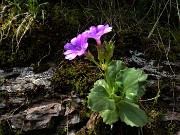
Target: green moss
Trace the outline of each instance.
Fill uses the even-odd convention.
[[[7,38],[2,40],[0,43],[0,67],[26,66],[30,65],[31,63],[35,63],[39,61],[39,60],[45,56],[47,62],[47,59],[51,59],[51,61],[56,61],[58,56],[58,62],[62,59],[59,57],[59,53],[61,55],[63,51],[63,47],[66,41],[76,35],[83,17],[81,12],[77,9],[68,9],[70,8],[63,5],[63,6],[57,2],[56,4],[52,3],[49,3],[48,7],[46,7],[45,14],[44,18],[45,16],[44,24],[40,23],[43,20],[40,20],[40,16],[38,17],[36,22],[35,22],[31,25],[31,29],[29,29],[22,39],[17,52],[16,53],[17,45],[16,41],[12,42],[14,35],[13,31],[10,31],[10,32]],[[13,22],[12,27],[18,27],[15,25],[19,25],[19,22]],[[51,53],[47,56],[45,55],[49,54],[49,50]],[[23,19],[20,16],[19,20]]]
[[[174,44],[174,45],[170,47],[170,50],[168,56],[170,60],[171,61],[175,62],[176,60],[180,58],[180,44],[178,43],[176,44]],[[180,41],[180,40],[179,39],[179,41]]]
[[[3,50],[0,50],[0,65],[6,65],[7,63],[8,57],[10,54],[10,52],[6,50],[7,51]]]
[[[0,100],[3,99],[8,99],[9,95],[7,91],[0,91]]]
[[[176,45],[178,46],[173,46],[171,47],[171,51],[175,52],[176,53],[180,53],[180,46]]]
[[[81,60],[75,61],[75,60],[73,61],[69,61],[68,63],[64,63],[64,65],[59,68],[57,72],[52,79],[52,85],[55,86],[55,89],[59,89],[63,91],[61,92],[66,92],[75,91],[81,95],[83,95],[89,92],[90,88],[93,86],[94,82],[102,76],[102,73],[94,66],[86,62],[80,61]]]
[[[25,133],[23,131],[19,130],[18,129],[15,133],[15,135],[25,135]]]
[[[67,128],[65,127],[60,128],[58,130],[58,134],[61,135],[67,135]]]
[[[152,125],[148,125],[143,128],[143,132],[144,134],[148,134],[149,135],[149,134],[156,135],[173,135],[178,131],[179,131],[180,126],[178,121],[161,121],[161,122],[156,121],[152,123],[150,124]]]
[[[54,14],[50,16],[54,17],[53,18],[52,20],[57,23],[61,24],[62,22],[68,24],[72,25],[73,26],[77,25],[76,26],[79,24],[79,16],[80,18],[78,10],[73,9],[69,10],[69,9],[63,6],[57,4],[53,6],[53,10],[52,10]]]
[[[178,121],[173,121],[175,122],[168,121],[170,122],[166,122],[165,126],[164,126],[166,130],[167,128],[167,131],[165,131],[165,134],[172,135],[174,135],[178,130],[179,132],[180,126]]]
[[[2,41],[2,44],[4,44],[4,45],[2,48],[1,46],[0,49],[1,49],[0,54],[0,66],[3,67],[7,67],[20,66],[24,65],[25,66],[30,64],[33,60],[34,59],[38,60],[38,57],[36,57],[43,54],[39,51],[39,49],[40,45],[36,44],[37,45],[33,44],[29,45],[27,42],[25,46],[24,44],[26,43],[22,44],[24,43],[20,44],[23,46],[18,50],[17,54],[16,52],[12,52],[11,46],[7,46],[4,43],[5,42],[7,41]],[[31,48],[32,46],[36,47],[36,51],[35,51]],[[45,49],[44,47],[42,51]],[[10,42],[11,41],[7,42],[10,43]],[[6,46],[6,47],[4,47],[5,45]],[[24,42],[26,42],[25,40]],[[31,43],[30,41],[29,43]],[[36,43],[38,43],[37,41]],[[45,56],[45,53],[44,54]]]
[[[180,52],[180,40],[179,31],[173,29],[169,29],[171,30],[161,27],[160,28],[160,38],[159,40],[164,44],[160,46],[159,46],[161,50],[160,49],[162,57],[163,60],[167,60],[167,59],[173,62],[174,62],[178,59]]]
[[[11,134],[8,123],[6,122],[8,121],[0,121],[0,135],[11,135]]]
[[[177,59],[176,55],[171,51],[170,52],[168,55],[169,62],[170,61],[175,62]]]
[[[3,77],[0,77],[0,86],[2,86],[6,84],[7,84],[7,80]]]
[[[65,38],[73,36],[77,34],[77,31],[79,31],[79,25],[82,23],[84,14],[82,12],[81,13],[79,9],[69,8],[69,6],[67,6],[59,4],[51,4],[51,6],[49,8],[49,13],[48,11],[47,15],[49,19],[50,20],[48,20],[51,26],[53,26],[52,29],[54,33],[58,34],[59,37],[57,38],[65,40]],[[69,38],[68,39],[69,41]]]

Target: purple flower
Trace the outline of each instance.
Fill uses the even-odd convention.
[[[84,33],[85,34],[80,34],[76,37],[71,40],[71,43],[67,43],[64,47],[64,49],[67,51],[63,53],[65,54],[63,55],[66,55],[65,58],[66,59],[72,60],[73,59],[77,56],[82,56],[80,55],[86,54],[86,50],[88,46],[87,39],[88,38],[86,34]]]
[[[96,41],[99,47],[101,44],[101,40],[100,39],[102,35],[111,31],[112,31],[112,27],[109,27],[108,23],[107,25],[98,25],[97,27],[93,26],[91,26],[89,30],[85,31],[86,32],[88,33],[88,37],[90,38],[94,38]]]

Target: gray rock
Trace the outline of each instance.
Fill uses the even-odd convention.
[[[0,104],[0,109],[2,109],[6,107],[6,106],[2,101]]]
[[[68,120],[68,124],[71,125],[72,125],[76,124],[80,122],[80,116],[76,114],[74,115]]]
[[[15,97],[17,98],[11,98],[9,101],[13,104],[17,104],[22,105],[25,101],[27,99],[23,98]]]
[[[4,71],[2,70],[0,70],[0,77],[4,76]]]
[[[76,133],[76,131],[74,130],[72,130],[68,132],[67,135],[75,135]]]
[[[71,114],[69,115],[68,115],[62,118],[60,122],[60,125],[63,126],[68,127],[66,126],[71,127],[80,122],[80,116],[77,114]]]
[[[180,131],[177,131],[175,135],[180,135]]]
[[[180,121],[180,113],[176,112],[167,112],[167,114],[161,117],[161,121],[172,121],[173,120]]]
[[[45,129],[52,128],[53,126],[53,117],[56,117],[60,115],[64,115],[65,110],[66,109],[62,107],[60,103],[45,103],[41,104],[37,104],[33,105],[34,106],[24,111],[12,116],[11,120],[12,126],[12,128],[17,129],[21,129],[25,131],[35,130],[40,129],[42,129],[47,128]]]
[[[52,100],[51,97],[53,92],[51,88],[51,79],[54,74],[54,69],[52,68],[44,72],[35,74],[32,67],[26,67],[24,68],[13,68],[13,72],[6,73],[2,72],[3,78],[5,77],[8,81],[2,86],[0,86],[0,90],[8,91],[8,98],[4,99],[6,101],[0,102],[0,109],[3,110],[2,114],[0,118],[2,120],[10,120],[10,122],[12,129],[20,129],[26,132],[30,131],[33,132],[37,130],[44,129],[49,129],[53,127],[63,126],[64,129],[67,125],[72,128],[74,125],[80,122],[80,116],[76,113],[78,113],[78,109],[82,101],[74,92],[69,95],[61,95],[61,93],[56,93],[58,98],[55,102],[54,95]],[[69,129],[68,134],[71,135],[75,135],[75,129]],[[58,124],[54,126],[54,120],[58,120]],[[26,109],[27,105],[30,108]],[[9,107],[10,109],[12,111],[9,111]]]
[[[27,67],[23,68],[13,68],[13,71],[9,73],[3,74],[5,78],[6,77],[7,79],[7,75],[9,79],[8,81],[8,85],[2,86],[0,86],[0,90],[5,90],[9,92],[17,91],[34,90],[34,87],[37,86],[44,86],[45,89],[50,89],[50,79],[53,75],[54,73],[52,68],[44,72],[40,73],[37,74],[33,73],[33,68],[31,67]],[[12,77],[9,77],[10,76]]]

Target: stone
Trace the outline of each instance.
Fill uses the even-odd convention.
[[[50,79],[53,75],[54,73],[53,68],[51,68],[48,70],[44,72],[36,74],[33,72],[33,68],[31,67],[26,67],[24,68],[13,68],[13,71],[9,73],[3,73],[3,75],[2,77],[8,78],[8,85],[6,85],[0,86],[0,90],[5,90],[9,92],[19,91],[34,90],[35,86],[44,86],[45,89],[50,89],[50,83],[51,85]]]
[[[28,131],[40,129],[48,129],[53,127],[53,117],[58,117],[60,115],[64,115],[65,110],[66,109],[62,107],[60,103],[53,103],[49,102],[51,103],[36,104],[32,107],[21,112],[17,114],[12,116],[11,120],[12,126],[12,128],[17,129],[22,129],[24,131]]]
[[[161,121],[174,121],[172,120],[176,121],[180,121],[180,113],[176,112],[169,112],[171,111],[167,112],[167,114],[166,115],[161,117]]]
[[[2,101],[0,104],[0,109],[2,109],[6,107],[6,106]]]
[[[80,122],[80,116],[76,114],[74,115],[68,120],[68,124],[70,125],[74,125]]]
[[[4,74],[4,71],[0,69],[0,76],[1,78]]]
[[[177,131],[175,135],[180,135],[180,131]]]
[[[66,110],[64,116],[61,120],[60,123],[62,126],[66,126],[68,123],[68,126],[72,126],[80,122],[80,116],[78,114],[74,113],[76,109],[71,106],[72,107],[66,107]]]
[[[21,105],[26,102],[24,101],[27,99],[23,98],[15,97],[17,98],[10,99],[10,102],[13,104],[17,104]]]

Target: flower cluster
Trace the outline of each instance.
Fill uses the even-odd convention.
[[[98,25],[97,27],[93,26],[91,26],[89,30],[87,30],[81,34],[80,34],[76,37],[72,39],[70,43],[67,43],[64,47],[65,50],[64,55],[66,55],[65,58],[66,59],[72,60],[73,59],[77,56],[79,56],[83,55],[87,56],[89,55],[86,50],[87,50],[88,44],[87,42],[88,38],[94,38],[96,41],[99,49],[101,46],[101,39],[100,41],[101,36],[108,32],[112,31],[112,27],[109,27],[108,23],[107,25]]]

